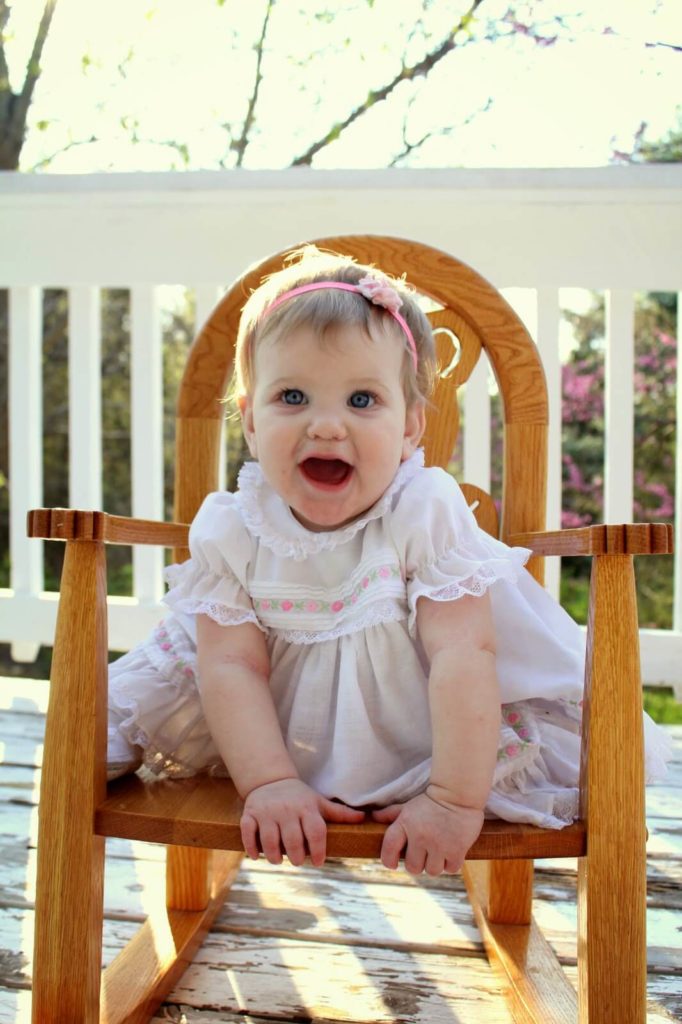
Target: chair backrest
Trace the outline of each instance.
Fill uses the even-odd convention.
[[[515,533],[545,529],[548,406],[545,378],[537,349],[520,319],[496,289],[470,267],[446,253],[420,243],[386,236],[350,235],[313,240],[318,247],[332,250],[376,266],[395,276],[405,275],[406,281],[438,307],[429,315],[434,327],[444,328],[436,337],[440,364],[446,373],[440,378],[428,418],[424,442],[427,464],[446,466],[453,452],[458,428],[457,390],[468,378],[483,352],[489,358],[498,384],[503,410],[504,449],[502,504],[499,528],[491,502],[480,501],[481,525],[504,538]],[[218,463],[224,412],[223,398],[231,378],[238,323],[245,300],[265,275],[282,268],[284,257],[293,246],[254,265],[232,285],[198,335],[191,349],[179,393],[176,432],[175,519],[190,522],[206,494],[218,488]],[[460,352],[456,365],[448,371],[453,355],[452,334],[459,340]],[[528,568],[541,580],[542,560],[534,558]],[[484,497],[474,488],[467,488],[469,499]]]

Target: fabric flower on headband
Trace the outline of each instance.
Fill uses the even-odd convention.
[[[376,278],[370,275],[366,275],[358,281],[357,288],[362,295],[374,304],[381,306],[395,315],[403,304],[402,299],[397,291],[387,281]]]

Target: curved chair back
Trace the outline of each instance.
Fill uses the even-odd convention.
[[[437,334],[439,362],[443,369],[428,417],[424,442],[427,464],[446,466],[452,456],[459,425],[457,389],[464,384],[483,354],[490,360],[498,385],[503,408],[504,450],[503,484],[500,526],[492,502],[476,488],[466,488],[468,498],[479,500],[478,517],[487,530],[502,536],[544,529],[545,517],[548,406],[545,379],[537,349],[520,319],[498,291],[474,270],[448,254],[423,244],[392,237],[351,235],[316,239],[313,244],[376,265],[393,276],[401,276],[436,307],[429,315]],[[288,249],[261,261],[233,283],[197,336],[188,359],[179,394],[176,433],[176,484],[175,520],[190,522],[206,494],[218,488],[218,465],[224,406],[221,402],[231,379],[239,318],[246,299],[264,277],[282,267]],[[530,570],[540,577],[541,565],[537,558]],[[459,354],[454,358],[453,335],[459,343]]]

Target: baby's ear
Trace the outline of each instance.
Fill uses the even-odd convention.
[[[422,399],[417,399],[406,408],[405,427],[402,450],[402,461],[407,461],[416,450],[422,438],[425,429],[426,423],[425,405]]]
[[[252,404],[248,396],[244,396],[237,397],[237,402],[241,417],[242,426],[242,430],[250,452],[253,458],[257,458],[257,456]]]

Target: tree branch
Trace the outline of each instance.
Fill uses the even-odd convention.
[[[57,0],[46,0],[42,16],[36,35],[32,52],[28,64],[23,87],[18,97],[18,105],[19,111],[24,121],[30,105],[35,87],[41,73],[40,61],[56,6]]]
[[[670,49],[675,52],[682,53],[682,46],[670,43],[663,41],[659,41],[653,42],[645,42],[645,48],[665,48]]]
[[[40,60],[49,31],[57,0],[45,0],[44,8],[36,34],[31,55],[27,65],[25,79],[21,90],[17,95],[11,91],[4,47],[4,40],[0,37],[0,169],[16,169],[25,135],[27,115],[36,85],[41,73]],[[0,0],[0,30],[4,29],[8,19],[9,11],[5,0]]]
[[[428,53],[422,60],[411,66],[402,65],[400,72],[388,83],[380,89],[370,91],[365,100],[342,121],[337,123],[321,138],[314,143],[303,153],[292,161],[291,166],[309,166],[317,153],[326,146],[337,140],[344,131],[361,116],[378,103],[386,100],[399,84],[405,81],[411,81],[418,77],[427,75],[437,63],[456,47],[455,37],[461,30],[465,29],[483,0],[473,0],[469,9],[461,18],[459,22],[436,48]]]
[[[60,155],[78,146],[87,145],[100,141],[94,134],[91,137],[79,140],[71,140],[50,155],[43,158],[30,168],[31,173],[47,166],[53,161],[55,157]]]
[[[5,0],[0,0],[0,97],[9,91],[9,72],[5,54],[4,33],[9,16],[10,11]]]
[[[240,137],[232,141],[230,147],[237,155],[235,166],[240,167],[242,166],[246,150],[250,140],[249,136],[255,119],[255,109],[257,104],[260,87],[262,80],[262,61],[270,16],[275,4],[275,0],[267,0],[265,13],[260,36],[255,48],[257,56],[254,86],[249,102]]]
[[[456,130],[466,126],[472,122],[477,116],[490,110],[493,104],[492,98],[488,98],[485,104],[477,110],[473,112],[457,125],[450,125],[437,130],[429,130],[413,143],[409,141],[408,136],[407,115],[403,118],[402,135],[403,149],[393,157],[389,164],[390,168],[398,165],[400,161],[407,157],[413,152],[419,149],[432,138],[449,136]]]

